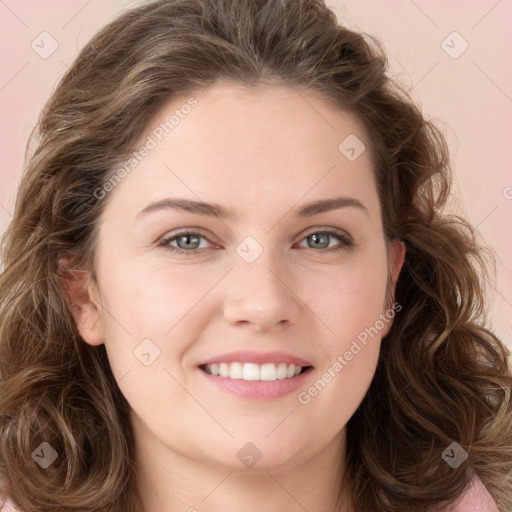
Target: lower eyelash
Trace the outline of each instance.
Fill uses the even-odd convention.
[[[162,241],[159,245],[165,249],[175,253],[190,256],[199,254],[203,249],[184,250],[176,247],[170,246],[168,244],[178,238],[185,235],[194,235],[204,239],[211,243],[212,243],[209,239],[200,233],[189,231],[184,231]],[[326,234],[331,236],[343,243],[338,247],[323,249],[319,250],[322,252],[334,252],[342,250],[351,250],[354,246],[354,242],[351,240],[341,232],[331,230],[326,231],[314,231],[305,236],[301,241],[314,234]]]

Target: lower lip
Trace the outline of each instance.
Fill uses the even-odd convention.
[[[284,379],[280,379],[273,381],[247,381],[240,379],[231,379],[228,377],[221,377],[206,372],[199,367],[199,371],[213,384],[223,390],[243,398],[250,399],[268,400],[280,398],[289,394],[295,391],[303,385],[308,378],[313,368],[311,367],[304,372],[295,377]]]

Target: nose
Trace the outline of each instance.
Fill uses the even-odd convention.
[[[259,333],[296,324],[304,306],[294,287],[294,281],[290,271],[285,272],[275,264],[271,263],[269,258],[264,258],[262,254],[256,262],[248,263],[238,261],[224,284],[225,288],[224,316],[227,321],[233,325],[246,324]]]

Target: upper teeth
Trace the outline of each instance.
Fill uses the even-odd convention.
[[[273,363],[269,363],[261,365],[253,363],[247,363],[234,362],[230,363],[214,363],[205,365],[205,371],[211,374],[226,378],[247,380],[252,381],[272,381],[278,379],[284,379],[296,376],[301,372],[302,367],[294,364],[279,363],[277,366]]]

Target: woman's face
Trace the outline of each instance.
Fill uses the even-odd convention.
[[[374,375],[382,336],[388,332],[395,312],[385,309],[388,270],[396,281],[403,260],[404,244],[394,242],[387,257],[378,196],[367,148],[370,142],[354,117],[338,111],[314,92],[262,86],[251,92],[229,82],[221,82],[206,91],[168,103],[155,114],[136,147],[137,154],[108,189],[94,192],[106,204],[100,223],[97,259],[97,284],[88,289],[91,301],[82,305],[78,318],[83,339],[91,345],[105,344],[114,376],[131,407],[131,415],[138,442],[199,461],[235,468],[287,468],[310,459],[327,447],[340,445],[345,425],[361,402]],[[170,199],[190,205],[170,207]]]

